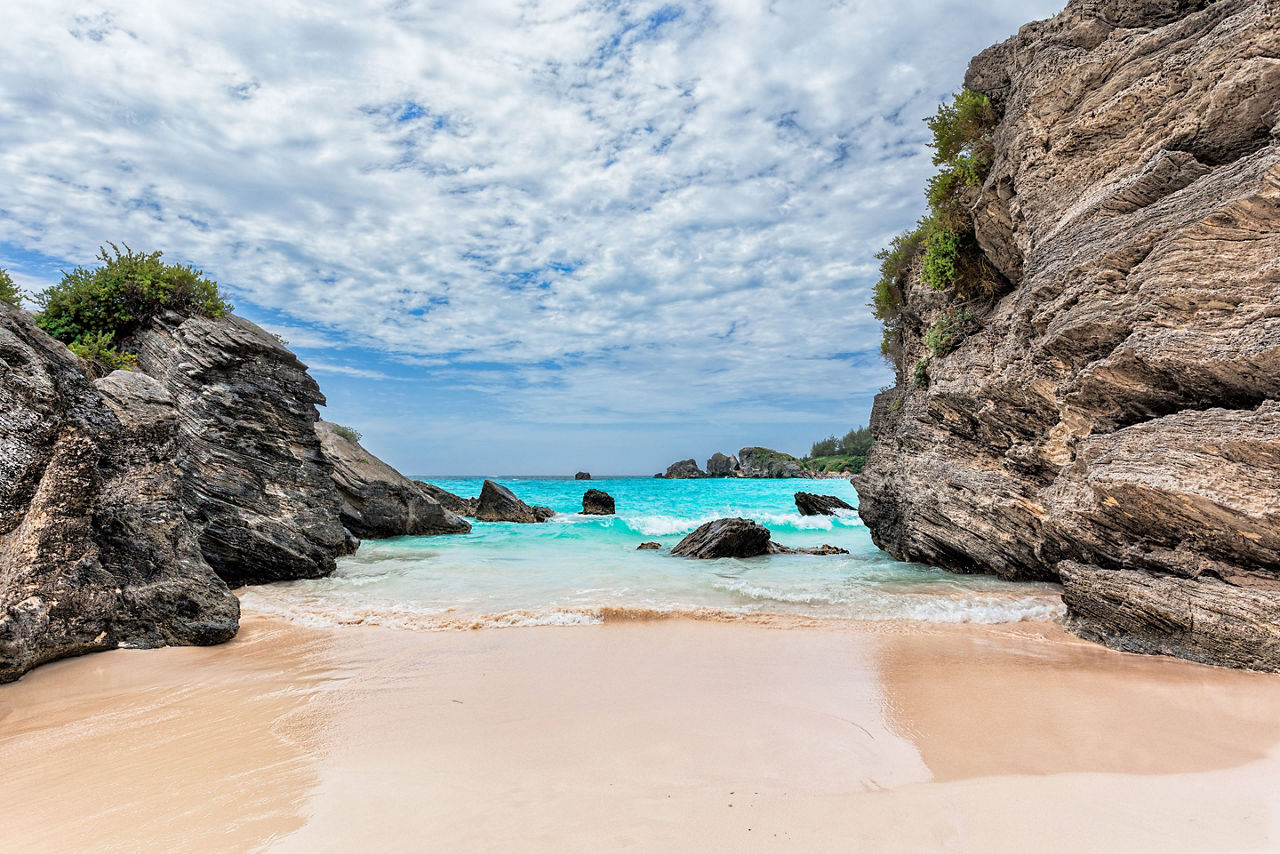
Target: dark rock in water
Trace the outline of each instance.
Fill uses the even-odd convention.
[[[851,553],[847,550],[843,549],[828,544],[824,544],[815,548],[808,548],[796,549],[790,548],[776,544],[772,544],[771,551],[772,554],[804,554],[820,556],[837,555],[846,555]]]
[[[590,473],[580,471],[575,474],[575,480],[582,481],[588,481],[592,480]]]
[[[165,388],[147,376],[121,372],[105,377],[96,389],[68,349],[36,328],[27,313],[0,303],[0,682],[11,681],[39,664],[59,658],[125,645],[142,647],[221,643],[236,635],[239,613],[238,600],[205,561],[180,499],[178,473],[172,461],[179,414]]]
[[[878,396],[870,419],[875,445],[857,485],[860,512],[876,544],[899,559],[1014,579],[1062,580],[1068,627],[1083,637],[1129,651],[1161,653],[1230,666],[1280,670],[1280,326],[1278,322],[1280,242],[1280,75],[1272,58],[1280,55],[1280,31],[1275,0],[1100,2],[1070,1],[1063,12],[982,53],[970,64],[965,85],[990,96],[997,116],[988,175],[956,199],[974,228],[977,251],[966,261],[999,291],[969,308],[923,282],[918,264],[898,281],[903,315],[890,344],[899,366],[897,387]],[[936,330],[958,327],[961,334],[938,351]],[[964,310],[976,316],[968,326],[956,322]]]
[[[653,475],[653,478],[658,479],[660,479],[665,478],[665,474],[661,473],[657,473]]]
[[[641,544],[637,548],[637,550],[658,550],[662,548],[662,544],[655,542],[646,542]]]
[[[740,449],[738,456],[740,476],[751,478],[808,478],[811,474],[798,459],[786,453],[760,447],[748,447]]]
[[[470,524],[443,506],[394,469],[345,436],[329,422],[318,421],[315,428],[325,456],[333,464],[333,477],[342,498],[341,521],[356,537],[374,539],[409,535],[464,534],[472,529]]]
[[[698,467],[695,459],[688,459],[671,464],[668,468],[664,476],[666,479],[694,479],[707,477],[707,474]]]
[[[314,428],[323,396],[304,365],[271,335],[245,319],[230,314],[218,319],[194,317],[185,320],[169,312],[127,340],[125,347],[137,353],[139,369],[159,381],[177,405],[178,423],[174,457],[180,477],[181,500],[189,519],[197,525],[200,548],[211,567],[231,585],[323,576],[334,570],[336,556],[352,552],[356,544],[339,520],[340,498]]]
[[[583,514],[590,515],[613,515],[615,511],[615,503],[613,498],[605,492],[595,489],[589,489],[582,498]]]
[[[716,477],[734,477],[740,474],[741,468],[737,457],[717,452],[708,459],[706,466],[706,471],[709,476]]]
[[[797,507],[802,516],[812,516],[821,515],[834,516],[837,509],[854,510],[855,508],[842,500],[833,496],[820,495],[804,492],[796,492],[794,498]]]
[[[497,522],[535,523],[544,522],[554,514],[549,508],[529,505],[517,498],[511,490],[492,481],[485,480],[478,500],[475,518],[480,521]]]
[[[748,558],[770,553],[771,535],[768,529],[751,520],[740,518],[714,520],[703,525],[683,539],[672,550],[671,555],[700,559],[728,558]]]
[[[459,516],[474,517],[478,502],[478,498],[463,498],[433,484],[419,481],[412,481],[414,487],[431,499],[442,505],[446,509]]]

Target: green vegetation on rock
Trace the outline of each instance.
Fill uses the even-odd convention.
[[[362,438],[362,433],[356,429],[342,425],[334,424],[331,431],[351,443],[358,444]]]
[[[866,463],[866,455],[832,455],[812,458],[805,461],[806,468],[816,473],[833,473],[848,472],[852,474],[860,474]]]
[[[48,333],[64,343],[85,360],[108,370],[131,367],[136,361],[135,356],[119,350],[122,340],[163,311],[173,311],[185,317],[200,315],[217,319],[232,309],[222,298],[215,282],[204,277],[202,272],[190,266],[162,263],[162,252],[136,253],[126,246],[123,252],[110,242],[111,252],[100,248],[101,266],[93,269],[78,267],[63,275],[61,281],[35,296],[40,309],[36,316],[36,323]]]
[[[4,302],[14,306],[20,306],[22,294],[12,280],[6,269],[0,268],[0,302]]]

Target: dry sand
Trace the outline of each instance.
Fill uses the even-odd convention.
[[[1079,642],[1049,624],[991,627],[878,624],[830,629],[671,621],[584,627],[421,633],[369,628],[311,629],[249,617],[235,643],[218,648],[112,652],[49,665],[0,691],[0,849],[7,851],[476,850],[804,851],[953,850],[998,851],[1267,850],[1280,845],[1280,678],[1121,654]]]

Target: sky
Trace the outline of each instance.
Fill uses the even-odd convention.
[[[321,417],[360,429],[367,448],[410,475],[651,474],[675,460],[760,444],[802,455],[814,440],[866,423],[874,393],[892,382],[869,307],[878,249],[920,217],[931,164],[923,118],[960,85],[970,56],[1061,8],[1062,0],[897,0],[726,0],[722,2],[317,0],[68,2],[40,0],[6,8],[6,49],[0,53],[0,262],[21,286],[39,290],[113,241],[202,268],[244,316],[287,338],[329,397]]]

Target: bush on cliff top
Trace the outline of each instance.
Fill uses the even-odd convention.
[[[55,338],[65,343],[85,360],[108,369],[132,367],[136,360],[132,355],[118,351],[120,341],[166,309],[187,317],[199,315],[215,318],[222,316],[232,309],[219,293],[216,282],[204,277],[202,272],[190,266],[162,263],[162,252],[140,253],[108,243],[112,252],[102,248],[98,257],[102,264],[94,269],[79,267],[63,275],[61,281],[35,296],[41,311],[35,316],[37,324]]]
[[[0,302],[4,302],[14,306],[19,306],[21,302],[21,292],[14,283],[5,269],[0,268]]]

